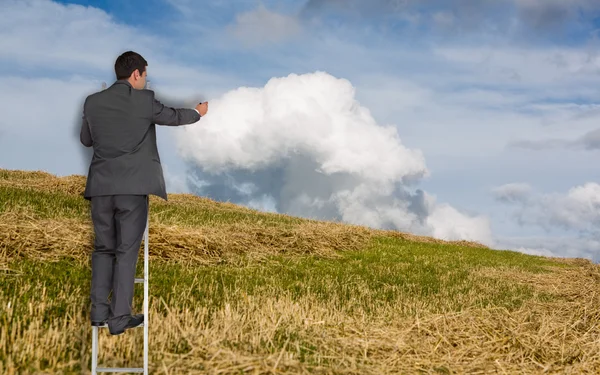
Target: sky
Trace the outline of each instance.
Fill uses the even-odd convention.
[[[169,192],[189,192],[264,210],[408,231],[442,238],[476,240],[497,249],[509,249],[537,255],[586,258],[600,262],[600,170],[596,162],[600,149],[600,58],[599,53],[600,3],[593,0],[424,0],[282,0],[196,1],[190,0],[94,1],[0,0],[0,104],[0,168],[42,170],[58,175],[87,174],[90,155],[77,139],[84,97],[114,82],[114,60],[123,51],[134,50],[147,58],[150,86],[166,104],[188,107],[208,99],[210,113],[198,123],[178,128],[158,127],[159,148]]]

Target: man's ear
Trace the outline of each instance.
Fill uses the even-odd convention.
[[[139,79],[140,77],[139,69],[135,69],[133,72],[134,77],[135,79]]]

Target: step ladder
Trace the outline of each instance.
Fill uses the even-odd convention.
[[[143,368],[109,368],[97,367],[98,351],[98,328],[109,328],[106,324],[100,327],[92,326],[92,360],[91,371],[92,375],[97,375],[97,373],[143,373],[144,375],[148,375],[148,306],[148,282],[149,266],[148,262],[149,258],[148,242],[149,232],[149,218],[148,216],[144,236],[144,265],[143,278],[136,278],[135,283],[144,283],[144,296],[143,305],[144,323],[136,328],[143,327]]]

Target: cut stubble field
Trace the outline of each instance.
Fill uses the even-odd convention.
[[[150,222],[150,310],[149,318],[151,374],[311,374],[600,373],[600,267],[584,259],[556,259],[490,249],[465,241],[448,242],[409,234],[268,213],[190,195],[172,195],[167,202],[151,197]],[[58,177],[42,172],[0,170],[0,374],[89,373],[91,354],[91,328],[89,324],[90,255],[93,238],[88,202],[81,197],[85,181],[83,176]],[[114,338],[101,331],[99,363],[106,367],[139,366],[142,362],[142,330],[132,330]],[[135,290],[134,311],[141,311],[142,287]]]

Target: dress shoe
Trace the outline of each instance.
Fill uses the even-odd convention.
[[[138,314],[136,315],[130,316],[129,319],[125,325],[121,328],[116,328],[111,326],[110,324],[108,325],[110,334],[113,335],[117,335],[121,334],[126,330],[128,329],[137,327],[144,323],[144,315],[142,314]]]

